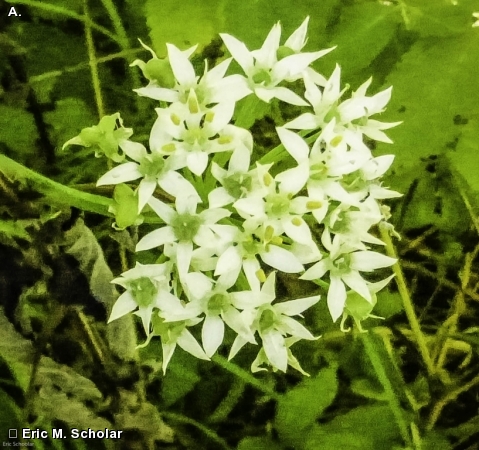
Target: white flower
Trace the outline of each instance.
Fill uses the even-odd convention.
[[[248,229],[243,231],[237,230],[236,234],[230,246],[219,255],[216,269],[214,275],[219,276],[224,284],[235,283],[242,268],[250,286],[254,290],[258,290],[259,286],[260,280],[264,275],[257,257],[258,255],[264,263],[271,267],[286,273],[299,273],[305,269],[297,257],[290,251],[286,248],[282,247],[282,237],[275,235],[273,227],[269,226],[261,226],[253,230]]]
[[[340,99],[347,88],[340,90],[340,67],[337,65],[322,92],[308,76],[303,77],[306,88],[305,97],[314,108],[314,113],[305,113],[284,126],[288,128],[312,130],[325,127],[331,120],[335,119],[335,131],[339,133],[345,129],[352,131],[360,135],[364,134],[372,139],[388,143],[393,143],[381,130],[392,128],[402,122],[388,123],[381,122],[368,118],[372,115],[382,112],[385,106],[390,100],[392,88],[387,89],[371,97],[366,97],[366,91],[373,79],[370,79],[360,86],[357,91],[352,94],[351,98],[340,103]]]
[[[177,345],[187,352],[200,359],[209,360],[209,358],[191,333],[187,328],[195,325],[201,321],[201,319],[195,318],[171,322],[167,322],[156,313],[152,318],[152,326],[153,330],[148,337],[145,343],[139,347],[143,347],[147,345],[153,337],[158,336],[161,338],[161,342],[163,353],[163,358],[162,365],[163,373],[165,373],[168,365],[175,350]],[[177,307],[181,307],[180,303]]]
[[[191,90],[188,99],[188,108],[176,102],[167,109],[156,109],[158,118],[152,128],[150,140],[150,146],[160,152],[171,156],[180,168],[187,166],[196,175],[202,175],[208,165],[208,156],[213,153],[224,152],[232,152],[246,148],[252,152],[252,138],[248,140],[248,132],[230,124],[234,109],[234,103],[221,103],[214,106],[205,112],[199,109],[198,101],[194,90]]]
[[[192,64],[188,58],[195,50],[196,46],[191,49],[187,52],[180,51],[177,47],[172,44],[167,44],[169,62],[176,81],[175,86],[171,89],[159,86],[155,82],[150,82],[149,86],[135,90],[139,95],[170,103],[175,102],[187,103],[191,90],[195,92],[199,104],[202,109],[211,104],[220,102],[233,103],[239,100],[247,95],[251,92],[245,83],[244,78],[238,75],[224,76],[231,61],[231,58],[224,61],[209,71],[205,62],[205,71],[199,81]]]
[[[275,272],[272,272],[268,277],[259,291],[254,292],[248,291],[233,293],[233,303],[237,308],[242,309],[244,314],[249,315],[253,329],[257,330],[262,340],[265,354],[270,364],[277,369],[285,372],[288,364],[288,354],[285,337],[289,335],[296,338],[314,340],[315,338],[305,327],[290,316],[300,315],[304,311],[318,302],[321,296],[316,296],[272,304],[276,298],[275,287]],[[232,347],[229,359],[233,358],[246,342],[239,334]]]
[[[261,48],[250,52],[243,42],[228,34],[220,34],[227,48],[246,74],[249,86],[262,101],[269,102],[273,97],[289,103],[302,106],[308,105],[305,101],[292,91],[285,87],[277,86],[284,80],[292,81],[298,79],[310,64],[333,49],[309,53],[295,53],[278,60],[278,52],[281,34],[281,26],[279,22],[273,26]]]
[[[240,313],[233,305],[233,295],[227,290],[231,287],[223,284],[219,281],[213,286],[213,280],[201,273],[195,273],[191,272],[186,275],[184,286],[190,302],[187,306],[187,309],[192,309],[205,314],[202,330],[202,341],[206,354],[210,357],[215,353],[223,341],[225,328],[224,322],[239,335],[240,335],[248,342],[255,344],[254,334]]]
[[[366,282],[358,272],[370,272],[380,268],[386,267],[395,263],[396,259],[369,250],[349,252],[348,249],[340,248],[340,240],[335,237],[329,256],[316,263],[303,274],[300,279],[310,280],[321,279],[329,270],[330,274],[330,284],[327,297],[327,302],[333,321],[337,320],[343,312],[346,299],[346,291],[345,284],[371,303],[372,298]]]
[[[217,233],[221,233],[223,229],[228,230],[234,230],[233,226],[216,224],[218,221],[230,215],[229,211],[219,208],[207,209],[199,213],[196,212],[198,202],[196,197],[176,197],[175,210],[159,200],[152,198],[149,203],[152,208],[165,223],[166,225],[147,234],[137,244],[136,251],[141,251],[176,242],[176,263],[180,277],[183,279],[189,269],[193,253],[193,243],[200,247],[215,248],[218,238]]]
[[[127,162],[115,167],[102,176],[97,182],[97,186],[123,183],[141,178],[142,179],[138,187],[138,212],[141,212],[146,204],[150,201],[157,185],[158,185],[166,192],[176,197],[181,194],[193,196],[199,198],[193,185],[177,172],[178,166],[173,159],[166,158],[158,152],[148,153],[145,147],[141,144],[130,141],[126,141],[120,144],[122,149],[134,162]]]
[[[167,263],[163,264],[153,264],[143,265],[137,262],[135,268],[125,272],[119,277],[111,281],[121,286],[127,290],[118,298],[113,307],[110,315],[109,322],[117,319],[137,309],[137,315],[141,318],[146,334],[149,334],[151,318],[154,308],[162,308],[162,303],[167,298],[174,297],[170,292],[171,265]]]

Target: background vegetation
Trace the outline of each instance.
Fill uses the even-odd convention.
[[[479,440],[479,266],[479,221],[479,90],[478,85],[479,29],[472,27],[478,0],[306,0],[184,1],[162,0],[67,0],[9,0],[0,13],[0,318],[0,429],[21,428],[125,429],[123,440],[35,440],[35,448],[74,449],[216,448],[261,449],[375,449],[396,448],[473,449]],[[136,140],[146,140],[153,121],[153,101],[136,96],[131,90],[145,83],[138,69],[127,67],[137,57],[148,59],[136,38],[141,38],[164,57],[166,41],[184,48],[199,42],[196,62],[221,60],[225,53],[217,34],[228,31],[256,49],[273,24],[280,19],[287,35],[310,15],[308,50],[338,45],[336,50],[317,62],[316,69],[329,77],[336,63],[342,66],[343,78],[354,89],[372,75],[372,91],[393,85],[393,97],[381,121],[404,121],[388,133],[395,145],[379,144],[374,153],[397,155],[388,186],[406,194],[393,205],[393,222],[403,239],[395,243],[401,264],[395,268],[397,282],[381,293],[374,313],[387,320],[368,319],[363,325],[369,332],[344,334],[330,320],[324,302],[304,320],[320,340],[297,345],[297,353],[310,379],[297,374],[248,373],[253,355],[244,350],[234,365],[221,356],[207,364],[177,350],[165,377],[160,372],[157,343],[136,354],[136,323],[126,318],[106,327],[107,312],[118,295],[108,281],[132,265],[137,230],[113,231],[107,209],[113,202],[110,188],[95,188],[96,179],[107,170],[105,159],[95,159],[88,149],[61,151],[63,143],[106,115],[120,110],[127,126],[134,128]],[[259,151],[271,148],[278,142],[267,110],[251,119]],[[283,287],[294,297],[297,287],[284,278]],[[6,16],[12,5],[22,17]]]

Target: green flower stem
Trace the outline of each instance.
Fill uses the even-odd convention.
[[[212,430],[201,423],[193,419],[183,415],[171,412],[161,412],[161,414],[164,418],[193,426],[202,432],[206,436],[222,448],[226,450],[231,450],[231,448],[224,439],[219,436]]]
[[[425,337],[422,331],[417,317],[414,308],[403,273],[398,261],[392,267],[395,275],[396,275],[395,279],[400,294],[406,314],[417,344],[419,352],[424,363],[429,377],[432,377],[435,373],[435,369],[426,341]],[[390,236],[387,230],[381,229],[381,238],[386,246],[386,251],[389,256],[397,259],[398,257]]]
[[[4,155],[0,154],[0,171],[9,178],[16,179],[26,182],[50,201],[59,206],[72,206],[87,211],[92,212],[111,217],[111,215],[108,211],[109,207],[114,204],[113,200],[102,196],[79,191],[52,180],[16,162]]]
[[[41,9],[50,12],[65,16],[79,21],[84,23],[88,23],[91,28],[96,30],[108,37],[114,41],[121,45],[120,42],[120,38],[118,37],[107,29],[97,24],[90,19],[84,16],[78,14],[64,7],[42,2],[43,1],[27,0],[8,0],[8,3],[13,4],[18,4]]]
[[[92,31],[90,24],[90,20],[85,21],[85,36],[87,48],[89,59],[90,69],[92,80],[95,97],[99,119],[101,119],[105,114],[103,98],[101,89],[101,85],[99,77],[98,68],[98,63],[96,59],[96,55],[93,38]],[[88,0],[83,0],[83,8],[85,17],[88,19],[90,18],[88,5]]]
[[[370,360],[374,370],[383,388],[390,408],[394,416],[404,443],[409,444],[411,443],[411,439],[408,426],[408,423],[401,408],[399,400],[396,395],[390,380],[389,379],[380,357],[374,346],[374,344],[369,333],[359,333],[360,338],[364,346],[364,348]]]
[[[251,373],[244,370],[233,363],[232,363],[225,358],[217,355],[212,358],[212,361],[231,373],[241,379],[246,383],[254,387],[269,397],[278,401],[282,396],[271,390],[267,387],[259,380],[254,377]]]

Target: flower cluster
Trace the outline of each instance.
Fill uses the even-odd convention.
[[[203,75],[198,76],[190,59],[196,47],[183,51],[167,43],[168,57],[160,60],[151,48],[152,60],[132,63],[141,69],[149,84],[135,92],[160,102],[147,149],[144,145],[130,140],[132,130],[124,129],[117,115],[102,120],[99,133],[95,127],[68,142],[88,146],[94,145],[97,155],[102,152],[119,164],[100,178],[97,185],[118,184],[140,180],[135,192],[135,216],[147,211],[158,215],[161,225],[141,238],[136,247],[137,253],[155,249],[159,256],[157,264],[138,265],[112,281],[124,288],[111,313],[110,321],[132,312],[140,317],[149,342],[155,335],[160,337],[163,350],[163,367],[165,371],[177,345],[198,358],[210,359],[224,342],[226,326],[236,336],[230,348],[230,359],[246,344],[261,345],[251,370],[260,370],[264,364],[285,372],[288,365],[303,371],[289,348],[300,339],[316,339],[295,317],[318,302],[320,295],[292,300],[276,299],[276,271],[294,274],[301,280],[321,281],[328,286],[327,303],[333,321],[350,316],[358,323],[369,317],[376,301],[376,294],[392,277],[373,283],[364,278],[362,273],[390,266],[395,260],[370,249],[372,245],[384,245],[372,231],[388,219],[388,210],[380,201],[400,195],[383,186],[380,179],[393,162],[393,156],[374,156],[364,139],[391,142],[383,131],[398,124],[379,122],[371,117],[383,111],[391,96],[391,88],[368,97],[369,80],[343,101],[346,89],[341,89],[339,65],[328,79],[314,70],[310,65],[333,49],[305,53],[308,19],[281,45],[281,23],[274,25],[260,49],[250,51],[243,42],[227,34],[220,35],[231,56],[212,68],[205,63]],[[272,152],[279,157],[272,163],[252,162],[254,146],[252,132],[234,124],[236,106],[249,95],[257,102],[284,102],[297,107],[298,117],[276,128],[281,145]],[[244,74],[227,74],[232,59],[237,62]],[[201,328],[201,346],[192,331],[200,324]],[[99,136],[108,136],[108,146],[103,145]]]

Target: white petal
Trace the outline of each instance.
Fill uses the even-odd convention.
[[[139,95],[145,97],[151,98],[159,101],[174,102],[179,101],[179,96],[178,92],[170,89],[160,87],[152,83],[150,83],[147,87],[139,88],[133,90]]]
[[[267,264],[271,267],[275,268],[283,272],[288,273],[297,273],[303,271],[304,269],[303,265],[299,261],[292,253],[283,248],[274,245],[270,245],[268,251],[260,254],[261,259]]]
[[[153,197],[148,202],[150,206],[155,212],[165,223],[170,224],[177,213],[171,207],[167,205],[163,202]]]
[[[328,261],[326,259],[318,262],[311,267],[301,276],[300,275],[300,279],[307,280],[321,279],[324,275],[329,269]]]
[[[124,140],[119,143],[120,148],[125,152],[125,154],[132,159],[140,163],[142,159],[147,156],[147,152],[145,147],[139,143],[127,140]]]
[[[227,34],[220,34],[223,41],[229,52],[242,68],[245,73],[248,73],[253,66],[253,58],[251,54],[244,43],[232,36]]]
[[[109,323],[135,310],[138,306],[137,302],[135,301],[130,292],[126,291],[121,295],[119,297],[113,306],[108,322]]]
[[[285,102],[293,105],[302,106],[308,106],[307,102],[300,97],[288,88],[284,87],[275,87],[270,91],[274,92],[274,97],[275,97]]]
[[[237,335],[231,347],[230,352],[227,360],[231,360],[238,352],[248,341],[240,335]]]
[[[231,246],[223,253],[219,257],[214,275],[216,276],[224,274],[230,272],[235,272],[237,277],[241,268],[241,264],[242,260],[238,247]]]
[[[198,272],[192,272],[187,274],[184,278],[184,283],[188,291],[188,297],[195,299],[201,299],[205,297],[211,290],[212,286],[212,280],[202,273]]]
[[[299,192],[305,185],[308,180],[309,176],[309,164],[306,160],[299,165],[278,174],[275,179],[281,183],[280,188],[281,191],[286,193],[295,194]]]
[[[165,373],[168,365],[175,350],[176,346],[176,342],[170,343],[166,343],[166,344],[162,342],[162,348],[163,358],[162,367],[163,373]]]
[[[281,34],[281,26],[279,22],[274,24],[272,28],[268,34],[261,48],[261,49],[254,51],[254,56],[257,62],[257,66],[259,66],[262,68],[272,68],[276,60],[276,55],[279,45]]]
[[[263,347],[266,355],[272,366],[286,373],[288,356],[287,355],[287,348],[285,344],[284,338],[281,333],[275,330],[270,330],[262,335]]]
[[[138,243],[136,247],[136,251],[141,251],[148,250],[153,248],[158,247],[167,243],[176,242],[176,237],[173,230],[169,225],[164,227],[160,228],[153,231],[144,236]]]
[[[191,196],[196,196],[199,203],[200,199],[193,185],[188,181],[180,174],[174,171],[169,171],[165,174],[159,178],[158,183],[161,188],[166,192],[175,197],[182,195]]]
[[[330,285],[327,296],[327,302],[330,313],[334,323],[341,316],[343,312],[346,299],[346,290],[344,285],[340,278],[335,276],[330,276],[331,280]]]
[[[277,127],[276,130],[281,141],[284,146],[288,152],[299,164],[304,161],[308,159],[309,153],[309,147],[307,143],[297,134],[283,127]]]
[[[210,208],[215,208],[224,206],[233,203],[236,199],[227,192],[225,188],[221,187],[215,189],[208,194],[208,202]]]
[[[185,328],[179,337],[178,336],[177,344],[184,350],[191,354],[197,358],[205,360],[209,360],[208,356],[205,353],[201,347],[191,333]]]
[[[140,183],[138,190],[138,196],[139,200],[138,205],[138,213],[140,213],[148,202],[152,196],[156,188],[157,184],[156,180],[148,180],[144,178]]]
[[[189,153],[187,157],[187,166],[195,175],[200,176],[203,174],[208,164],[208,154],[203,151],[194,151]]]
[[[248,258],[243,261],[242,266],[250,287],[254,291],[260,291],[260,282],[256,274],[261,268],[259,262],[254,258]]]
[[[372,301],[370,292],[367,285],[366,281],[362,278],[358,272],[354,271],[350,271],[349,273],[342,274],[341,278],[352,290],[356,292],[364,298],[370,302]]]
[[[306,130],[311,130],[315,129],[319,127],[320,123],[319,119],[314,114],[308,113],[303,114],[284,125],[284,127],[293,129]]]
[[[394,258],[389,257],[376,252],[370,251],[359,251],[351,254],[351,268],[357,270],[366,272],[375,270],[375,269],[387,267],[393,265],[397,260]]]
[[[281,331],[286,332],[292,336],[302,338],[300,339],[314,340],[315,338],[308,329],[294,319],[290,317],[285,316],[281,318]]]
[[[97,186],[116,184],[122,183],[135,180],[143,176],[139,170],[139,165],[134,162],[128,162],[120,165],[112,169],[102,176],[97,182]]]
[[[172,44],[167,43],[168,55],[170,64],[174,75],[179,84],[187,86],[192,87],[191,85],[196,84],[196,75],[192,63],[188,60],[187,56],[176,47]]]
[[[224,323],[222,319],[218,316],[206,315],[203,326],[202,331],[202,341],[205,352],[208,357],[212,357],[216,352],[219,346],[222,344],[224,336]]]
[[[314,296],[306,298],[303,298],[275,304],[275,310],[282,314],[287,314],[285,315],[291,316],[298,315],[318,302],[320,298],[319,294],[318,296]]]
[[[306,37],[308,24],[309,20],[309,15],[303,22],[290,36],[286,41],[284,45],[290,48],[296,52],[300,52],[304,46],[306,42]]]
[[[177,248],[177,265],[180,278],[184,277],[188,271],[191,261],[193,249],[193,245],[192,242],[182,242],[184,241],[178,243]]]

